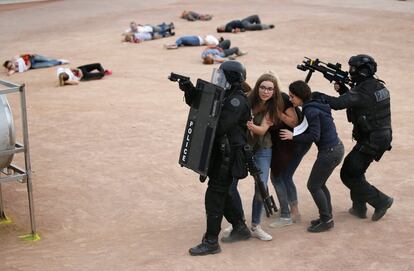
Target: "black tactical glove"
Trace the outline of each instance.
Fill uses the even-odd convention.
[[[340,82],[335,82],[334,87],[335,91],[336,91],[341,95],[346,93],[350,90],[348,88],[344,83]]]
[[[194,86],[190,80],[186,80],[181,79],[178,83],[179,83],[179,87],[182,91],[187,92],[192,91],[190,90],[194,88]]]

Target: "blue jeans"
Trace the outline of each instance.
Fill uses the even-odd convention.
[[[152,25],[153,31],[153,33],[156,33],[164,37],[170,34],[171,34],[172,29],[171,28],[171,24],[166,24],[164,21],[163,23],[156,26]]]
[[[39,55],[35,55],[30,59],[31,65],[31,69],[45,68],[55,66],[62,64],[63,63],[59,60],[47,58],[43,56]]]
[[[272,148],[263,148],[255,152],[254,157],[257,166],[261,171],[260,177],[262,182],[264,183],[266,188],[267,188],[272,152]],[[263,202],[259,190],[257,186],[255,186],[255,192],[252,205],[252,225],[259,225],[260,223],[262,210],[263,208]],[[238,181],[237,179],[234,179],[230,187],[229,192],[232,196],[234,205],[239,211],[242,215],[243,219],[245,219],[244,213],[241,200],[240,195],[237,189]]]
[[[271,176],[271,180],[276,192],[278,199],[280,207],[280,213],[282,218],[290,218],[290,211],[289,204],[297,204],[298,199],[296,187],[293,180],[293,175],[305,154],[307,153],[311,146],[311,144],[302,144],[298,143],[295,147],[292,160],[287,167],[277,176]]]
[[[198,36],[183,36],[179,38],[178,38],[175,43],[178,47],[181,46],[199,46],[201,45]]]
[[[255,161],[257,166],[261,171],[260,177],[266,188],[267,188],[267,184],[269,176],[270,166],[272,154],[272,148],[270,147],[268,148],[263,148],[256,151],[254,155]],[[263,201],[261,197],[260,192],[257,186],[255,184],[255,193],[253,198],[252,207],[252,225],[259,225],[261,220],[261,216],[263,207]]]

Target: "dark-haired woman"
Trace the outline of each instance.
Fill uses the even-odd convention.
[[[297,133],[284,129],[280,133],[282,140],[292,140],[295,142],[303,143],[314,142],[318,148],[318,155],[310,174],[308,181],[307,186],[319,210],[319,219],[312,220],[308,232],[321,232],[326,231],[334,227],[330,194],[326,184],[329,177],[342,160],[344,155],[344,148],[342,143],[338,136],[329,105],[311,99],[311,88],[303,81],[295,81],[289,85],[289,92],[290,100],[294,106],[302,106],[304,115],[304,122],[307,123],[307,129],[302,133]]]

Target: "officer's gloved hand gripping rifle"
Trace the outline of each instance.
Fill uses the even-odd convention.
[[[266,214],[267,218],[268,217],[274,213],[276,213],[278,210],[272,195],[269,195],[268,191],[261,179],[260,174],[262,173],[261,171],[257,166],[254,159],[252,148],[248,145],[244,146],[244,151],[248,172],[253,176],[255,183],[256,184],[258,188],[263,201]]]

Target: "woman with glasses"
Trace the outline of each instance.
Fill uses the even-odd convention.
[[[270,135],[268,131],[270,126],[279,121],[277,112],[282,108],[282,101],[278,79],[272,73],[265,73],[259,77],[253,89],[249,94],[248,98],[252,109],[253,119],[246,124],[250,132],[249,135],[248,144],[253,147],[255,160],[258,167],[261,171],[261,180],[267,187],[272,153],[272,143]],[[268,241],[272,240],[272,236],[264,231],[260,226],[263,203],[258,189],[256,186],[252,206],[252,217],[251,226],[252,236],[264,241]],[[234,204],[242,209],[240,197],[237,188],[238,180],[235,180],[230,188],[230,192],[234,198]]]

